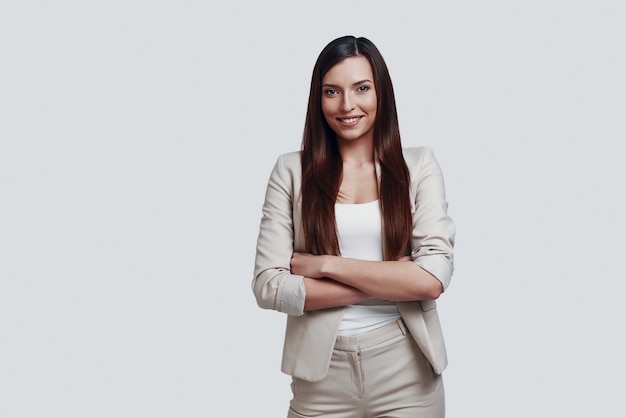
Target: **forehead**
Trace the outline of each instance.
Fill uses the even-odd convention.
[[[322,80],[322,84],[328,84],[341,85],[345,84],[350,85],[356,82],[368,80],[373,82],[373,73],[372,68],[368,60],[362,56],[356,56],[347,58],[330,68],[324,76]]]

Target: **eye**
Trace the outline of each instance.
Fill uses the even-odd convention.
[[[370,87],[366,85],[362,85],[362,86],[357,87],[357,91],[360,92],[365,92],[371,89],[370,88]]]
[[[330,96],[339,94],[338,93],[338,91],[336,89],[328,88],[324,90],[324,94]]]

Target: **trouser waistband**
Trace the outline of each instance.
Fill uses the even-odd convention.
[[[372,347],[396,337],[410,334],[402,318],[376,329],[357,335],[338,335],[335,344],[335,349],[343,351],[356,351],[370,347]]]

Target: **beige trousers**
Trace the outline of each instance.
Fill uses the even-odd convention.
[[[381,328],[355,336],[338,336],[333,353],[328,375],[324,380],[317,382],[309,382],[293,377],[291,386],[293,394],[287,418],[323,417],[328,418],[443,418],[445,414],[444,390],[441,376],[434,373],[429,363],[410,335],[402,319]]]

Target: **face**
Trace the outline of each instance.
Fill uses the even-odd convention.
[[[330,127],[337,135],[340,140],[351,141],[363,138],[369,140],[373,140],[373,133],[372,128],[375,121],[377,109],[377,97],[372,69],[367,59],[360,56],[345,59],[331,68],[324,76],[322,80],[322,86],[321,107],[326,120]]]

